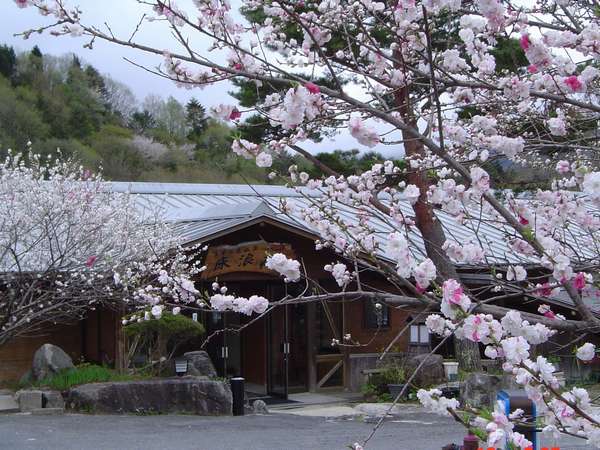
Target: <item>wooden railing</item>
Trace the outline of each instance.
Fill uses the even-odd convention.
[[[338,370],[342,370],[342,382],[339,386],[341,387],[345,385],[345,358],[343,354],[327,354],[325,355],[317,355],[316,357],[317,373],[320,373],[319,368],[326,364],[330,366],[333,362],[333,366],[321,377],[322,378],[317,380],[317,389],[321,389],[338,371]]]

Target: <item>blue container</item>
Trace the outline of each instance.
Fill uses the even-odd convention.
[[[527,418],[531,418],[532,425],[535,426],[537,416],[535,403],[530,400],[524,390],[500,390],[497,395],[497,400],[504,406],[504,412],[507,416],[519,408],[523,410]],[[524,427],[515,426],[514,430],[524,435],[528,440],[532,442],[532,446],[533,450],[539,450],[536,430]]]

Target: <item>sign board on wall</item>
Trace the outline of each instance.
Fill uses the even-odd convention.
[[[240,272],[248,272],[274,274],[274,272],[265,267],[266,260],[268,255],[276,253],[283,253],[289,258],[296,258],[290,244],[280,243],[268,243],[264,241],[255,241],[232,246],[228,245],[209,247],[204,263],[206,270],[202,272],[202,279],[213,278],[227,273]]]

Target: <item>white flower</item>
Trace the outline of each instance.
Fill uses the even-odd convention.
[[[563,119],[559,117],[551,118],[547,121],[547,124],[551,134],[557,136],[565,136],[567,133],[566,123]]]
[[[337,263],[333,265],[329,264],[324,267],[324,270],[330,272],[336,281],[339,287],[343,287],[347,285],[351,280],[351,276],[347,269],[346,265],[342,263]]]
[[[162,315],[163,307],[162,305],[156,305],[151,308],[151,313],[156,319],[160,319]]]
[[[510,266],[508,267],[506,277],[507,281],[511,281],[515,280],[517,281],[521,281],[525,280],[527,276],[527,272],[526,271],[522,266],[518,265],[516,266]]]
[[[269,153],[264,152],[260,152],[256,158],[256,165],[259,167],[267,168],[265,167],[271,167],[272,163],[273,162],[272,157]]]
[[[570,164],[569,162],[565,160],[561,160],[556,164],[556,168],[555,168],[557,172],[564,175],[570,171]]]
[[[363,121],[358,117],[353,117],[348,121],[348,126],[351,134],[359,143],[368,147],[373,147],[378,144],[380,140],[378,134],[372,129],[365,126]]]
[[[591,361],[595,356],[596,348],[594,344],[589,343],[585,343],[585,344],[578,348],[576,352],[576,357],[581,360],[584,361]]]
[[[181,310],[181,308],[179,307],[174,307],[172,311],[173,316],[174,315],[176,315],[180,314]]]
[[[529,356],[529,352],[530,346],[528,342],[521,336],[507,338],[501,341],[501,345],[507,362],[514,364],[519,364]]]
[[[288,259],[287,256],[281,253],[277,253],[272,255],[267,258],[265,266],[269,269],[277,272],[284,277],[285,282],[292,282],[296,281],[301,278],[300,268],[300,264],[297,260]]]
[[[416,185],[410,184],[408,185],[407,185],[403,193],[405,197],[410,203],[412,205],[416,204],[419,198],[420,194],[420,190]]]
[[[426,318],[425,323],[430,332],[439,335],[443,334],[446,327],[446,320],[441,316],[437,314],[431,314]]]
[[[435,279],[436,275],[436,268],[433,262],[428,258],[427,258],[414,269],[413,273],[414,277],[420,288],[426,289],[430,285],[431,281]]]
[[[584,179],[582,185],[582,190],[593,198],[596,199],[600,197],[600,172],[592,172],[585,174]]]
[[[483,169],[479,167],[472,167],[470,171],[471,178],[472,182],[471,185],[474,190],[479,193],[484,193],[488,191],[490,187],[490,178],[488,173]]]
[[[254,295],[250,297],[248,301],[253,312],[260,314],[264,313],[267,309],[269,304],[269,302],[266,298],[261,296]]]

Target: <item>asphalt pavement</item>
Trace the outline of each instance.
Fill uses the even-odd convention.
[[[352,443],[363,440],[373,428],[374,424],[363,418],[306,416],[281,413],[265,415],[251,415],[240,417],[205,417],[178,415],[133,416],[68,414],[59,416],[43,416],[12,414],[0,416],[0,449],[5,450],[169,450],[173,449],[198,450],[286,450],[347,449]],[[389,449],[402,450],[439,450],[448,443],[461,441],[465,431],[450,419],[413,409],[409,413],[389,419],[368,444],[367,450]],[[560,450],[576,450],[590,448],[577,441],[563,441]]]

